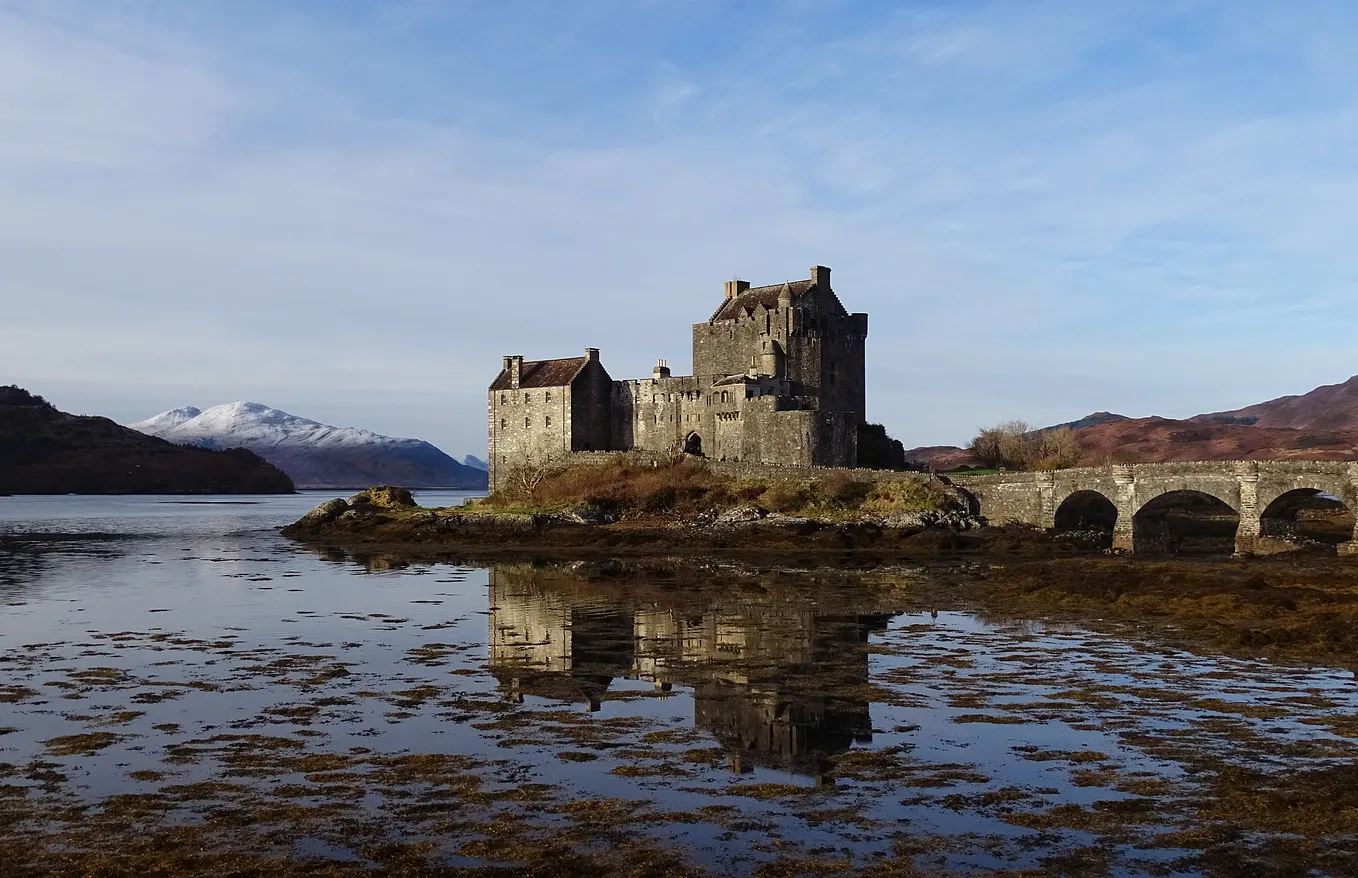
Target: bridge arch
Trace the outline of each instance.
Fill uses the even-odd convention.
[[[1322,544],[1335,545],[1352,539],[1355,531],[1355,518],[1353,505],[1330,491],[1311,487],[1301,487],[1283,491],[1274,496],[1267,505],[1260,504],[1259,537],[1263,540],[1272,540],[1300,544]],[[1287,546],[1258,546],[1261,551],[1284,551]]]
[[[1205,485],[1200,488],[1171,488],[1159,491],[1140,503],[1133,517],[1133,551],[1137,554],[1191,553],[1196,554],[1230,554],[1234,551],[1240,520],[1239,511],[1210,486]]]
[[[1115,503],[1102,492],[1092,489],[1073,490],[1060,500],[1054,511],[1054,526],[1056,530],[1078,530],[1095,529],[1113,531],[1119,514]]]
[[[987,512],[980,497],[972,491],[962,487],[958,487],[955,483],[952,485],[966,505],[968,514],[975,516],[987,516]]]

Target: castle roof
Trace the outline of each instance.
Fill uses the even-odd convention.
[[[585,367],[589,361],[587,357],[568,358],[537,361],[525,361],[522,365],[519,388],[527,388],[560,387],[570,385]],[[495,391],[511,389],[512,385],[509,369],[503,369],[489,387],[490,391]]]
[[[724,377],[714,382],[712,386],[746,385],[759,383],[759,379],[745,374],[738,374]]]
[[[775,309],[786,285],[793,299],[814,290],[817,285],[812,279],[798,281],[751,288],[732,298],[726,299],[713,315],[711,321],[736,319],[751,314],[760,303],[767,309]]]

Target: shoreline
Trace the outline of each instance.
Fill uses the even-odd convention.
[[[892,528],[865,522],[821,522],[780,517],[725,522],[651,518],[595,523],[570,522],[559,515],[377,507],[366,493],[357,504],[332,499],[280,531],[283,536],[319,553],[375,565],[395,565],[421,560],[475,566],[526,564],[575,570],[587,578],[624,579],[640,570],[667,570],[733,577],[782,570],[793,576],[852,576],[895,583],[941,605],[965,602],[994,613],[1025,618],[1119,621],[1161,625],[1225,651],[1353,668],[1358,660],[1358,565],[1318,550],[1238,559],[1225,553],[1170,556],[1132,556],[1106,550],[1094,534],[1055,535],[1024,526],[981,526],[966,517],[927,514],[908,527]]]

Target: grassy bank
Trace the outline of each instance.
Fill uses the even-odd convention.
[[[752,505],[782,515],[830,521],[847,521],[869,516],[888,517],[899,513],[946,510],[951,499],[939,482],[923,476],[907,480],[868,481],[843,472],[829,470],[826,475],[807,479],[733,478],[713,471],[703,461],[686,458],[661,466],[620,458],[601,465],[577,465],[539,471],[520,471],[509,478],[507,487],[469,506],[466,511],[559,513],[588,506],[622,519],[656,516],[694,516]]]

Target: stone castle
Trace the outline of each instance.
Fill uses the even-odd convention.
[[[693,376],[673,377],[664,359],[658,362],[650,378],[615,381],[607,374],[596,348],[587,348],[584,357],[534,361],[509,355],[489,389],[488,409],[490,484],[493,491],[514,469],[541,465],[570,453],[612,451],[679,451],[719,459],[760,464],[851,467],[856,466],[858,429],[865,419],[865,349],[867,314],[847,312],[831,287],[829,267],[813,266],[810,279],[758,287],[740,280],[726,282],[724,299],[707,321],[693,325]]]

